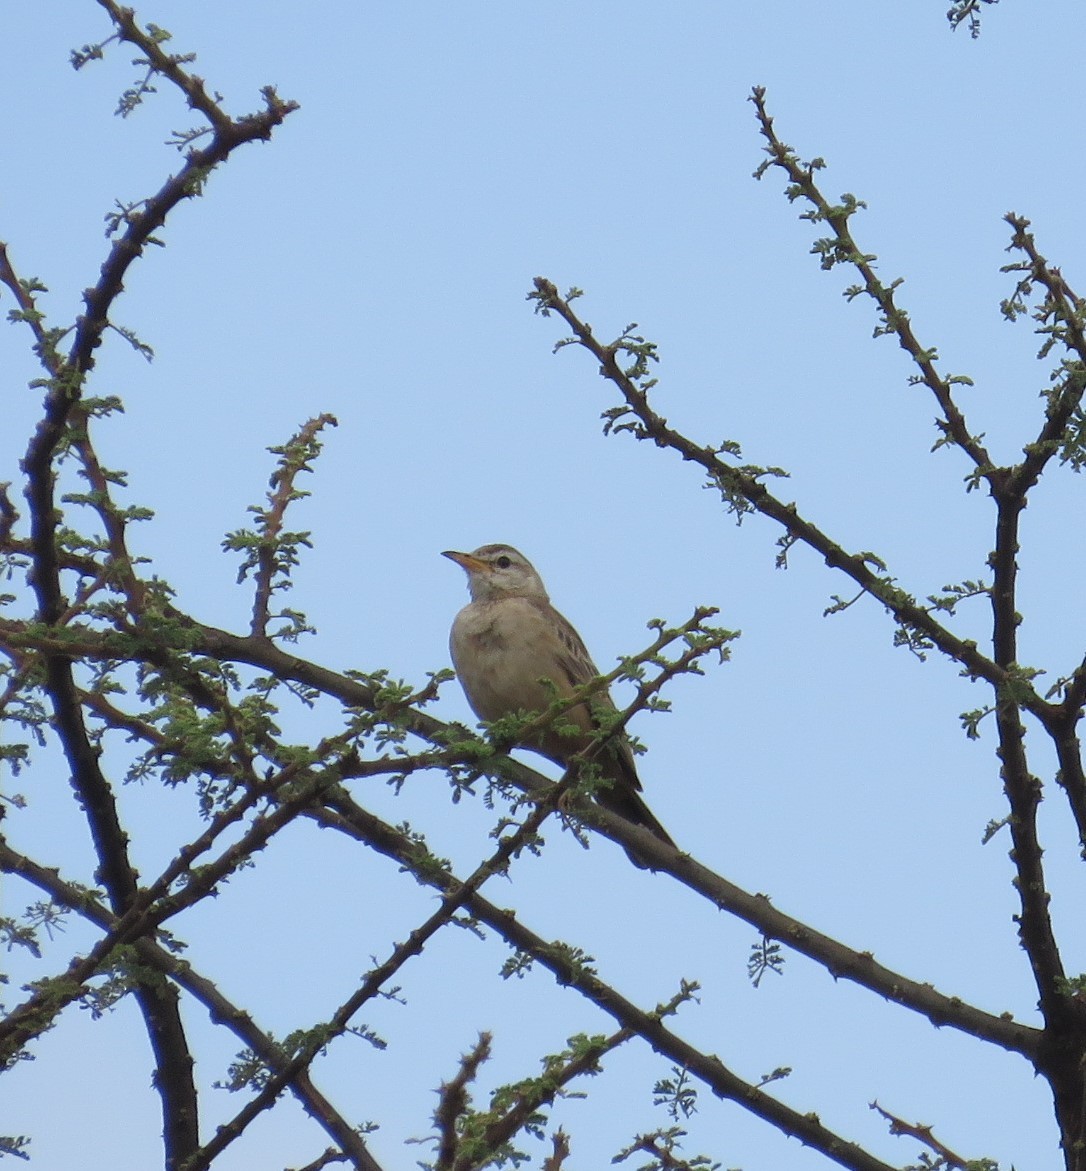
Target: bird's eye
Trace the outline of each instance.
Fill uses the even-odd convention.
[[[498,568],[503,569],[508,569],[512,564],[511,559],[507,556],[503,555],[498,558],[495,563]]]

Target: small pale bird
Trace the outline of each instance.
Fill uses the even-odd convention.
[[[471,602],[457,614],[451,630],[449,651],[470,706],[480,719],[489,722],[518,711],[540,712],[600,674],[573,626],[553,607],[539,574],[521,553],[505,544],[490,544],[469,553],[450,551],[442,553],[467,571]],[[663,842],[675,844],[640,796],[641,786],[629,742],[620,733],[602,748],[596,761],[606,782],[595,794],[598,803],[637,825],[644,826]],[[568,710],[561,721],[581,726],[585,735],[561,735],[551,729],[544,730],[522,745],[565,767],[571,757],[589,745],[594,724],[588,703]],[[594,703],[614,709],[609,693],[603,692],[592,698]],[[627,851],[632,862],[643,870],[648,865],[635,853]],[[553,690],[540,680],[552,681]]]

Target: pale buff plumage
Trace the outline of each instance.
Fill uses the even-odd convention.
[[[552,606],[540,576],[524,556],[510,546],[493,543],[469,553],[444,552],[468,573],[471,602],[456,615],[451,631],[449,651],[470,706],[480,719],[490,722],[514,712],[540,712],[600,674],[573,626]],[[602,749],[597,760],[607,784],[596,793],[598,802],[606,808],[651,831],[660,841],[675,844],[640,796],[641,785],[629,743],[620,734]],[[548,728],[523,745],[562,765],[589,745],[594,724],[589,706],[581,703],[564,714],[563,722],[578,725],[585,735],[561,735]],[[593,702],[614,708],[608,693],[596,695]],[[646,863],[628,851],[631,860],[642,868]]]

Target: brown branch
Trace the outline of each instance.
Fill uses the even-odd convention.
[[[469,1101],[468,1086],[477,1078],[480,1066],[491,1057],[492,1034],[483,1031],[471,1050],[461,1056],[459,1069],[451,1081],[442,1084],[439,1090],[439,1101],[433,1118],[438,1128],[439,1141],[435,1171],[449,1171],[453,1168],[460,1145],[457,1127],[458,1120],[467,1113]]]
[[[141,960],[172,980],[206,1008],[211,1020],[228,1028],[272,1070],[281,1067],[285,1060],[282,1050],[274,1040],[256,1026],[249,1014],[229,1001],[210,980],[196,972],[189,963],[150,938],[145,937],[135,941],[134,946]],[[0,837],[0,870],[19,876],[46,893],[55,901],[70,908],[106,932],[116,932],[117,917],[94,899],[60,878],[56,870],[46,868],[12,849]],[[377,1169],[372,1160],[367,1165],[368,1150],[355,1131],[313,1085],[307,1073],[303,1072],[291,1080],[291,1089],[305,1110],[355,1161],[356,1167]]]
[[[1028,295],[1034,282],[1044,287],[1046,295],[1042,306],[1033,316],[1043,324],[1039,331],[1049,335],[1042,353],[1058,340],[1076,359],[1061,383],[1049,393],[1044,423],[1035,441],[1024,448],[1024,461],[1008,471],[999,484],[999,501],[1016,531],[1017,516],[1050,460],[1059,452],[1073,416],[1080,409],[1086,387],[1086,335],[1082,326],[1086,305],[1067,284],[1059,270],[1052,267],[1038,251],[1027,220],[1012,213],[1004,217],[1014,230],[1011,245],[1026,255],[1025,263],[1008,267],[1027,271],[1009,304],[1016,307],[1004,310],[1009,316],[1017,313],[1017,304]],[[1051,709],[1043,724],[1056,745],[1059,762],[1058,780],[1064,790],[1077,827],[1081,847],[1086,853],[1086,782],[1076,728],[1086,702],[1086,661],[1082,662],[1068,681],[1062,703]],[[1013,642],[1015,617],[1012,600],[1001,606],[1001,627],[1006,641]],[[1000,565],[1014,560],[998,544],[993,557]],[[1026,793],[1026,783],[1020,776],[1016,792]]]
[[[146,62],[154,72],[166,78],[186,96],[189,106],[206,116],[217,132],[229,133],[231,126],[231,119],[207,93],[202,79],[188,73],[180,67],[182,59],[165,53],[156,39],[137,25],[133,9],[120,6],[112,0],[97,0],[116,27],[118,39],[132,44],[145,54]]]
[[[137,875],[128,857],[128,838],[120,823],[113,790],[100,768],[98,752],[88,737],[70,663],[57,655],[45,657],[46,687],[52,702],[54,718],[71,772],[71,784],[90,828],[99,864],[99,872],[114,913],[125,914],[137,904]],[[176,991],[169,987],[160,988],[137,984],[134,993],[144,1018],[156,1063],[156,1085],[162,1101],[167,1170],[172,1171],[198,1143],[198,1110],[192,1058],[181,1019]],[[21,1019],[23,1030],[28,1022],[36,1033],[40,1005]],[[16,1049],[21,1043],[18,1010],[3,1023],[4,1027],[16,1017]]]
[[[586,1046],[583,1053],[554,1069],[548,1068],[543,1078],[533,1079],[530,1088],[520,1093],[515,1104],[503,1115],[486,1126],[475,1144],[475,1157],[469,1152],[461,1152],[449,1165],[452,1171],[472,1171],[481,1164],[477,1151],[495,1152],[514,1137],[540,1108],[551,1104],[562,1088],[578,1077],[598,1071],[600,1058],[635,1037],[636,1033],[628,1028],[623,1028],[596,1043]],[[558,1141],[559,1130],[554,1137],[556,1145]]]
[[[695,1163],[677,1156],[674,1152],[677,1145],[674,1134],[657,1132],[650,1134],[637,1136],[632,1145],[621,1152],[615,1161],[623,1161],[636,1152],[641,1151],[651,1156],[654,1161],[647,1165],[657,1171],[698,1171],[706,1165],[702,1160]]]
[[[896,305],[894,293],[896,281],[887,287],[879,279],[871,262],[876,258],[861,251],[849,229],[848,219],[859,203],[847,204],[848,197],[843,197],[841,206],[830,205],[812,178],[818,164],[802,164],[795,152],[778,138],[765,105],[765,88],[757,85],[753,90],[751,99],[755,106],[762,136],[766,139],[769,162],[785,171],[792,185],[787,192],[790,200],[803,196],[815,210],[801,217],[829,225],[835,247],[831,253],[824,254],[823,267],[828,268],[837,263],[850,263],[862,277],[864,289],[879,307],[883,321],[877,333],[892,333],[920,371],[919,378],[933,393],[943,415],[936,425],[973,461],[979,475],[987,477],[993,466],[991,458],[978,437],[973,435],[952,396],[952,382],[939,374],[935,365],[935,351],[921,346],[914,333],[908,314]]]
[[[11,482],[0,482],[0,550],[4,551],[13,550],[12,534],[14,526],[18,519],[18,513],[11,501],[8,491]]]
[[[102,467],[87,430],[90,420],[78,404],[72,411],[73,420],[80,416],[82,425],[73,443],[90,486],[93,506],[103,524],[110,555],[107,570],[118,579],[123,587],[129,613],[134,616],[144,611],[146,598],[144,585],[136,573],[127,546],[126,523],[112,498],[111,484]]]
[[[548,786],[548,791],[516,830],[500,840],[496,849],[464,882],[445,885],[440,906],[378,965],[369,971],[360,986],[319,1029],[317,1039],[307,1043],[288,1061],[270,1075],[261,1090],[227,1123],[218,1128],[215,1136],[191,1158],[184,1171],[203,1171],[265,1110],[271,1107],[293,1077],[307,1069],[318,1054],[334,1038],[346,1031],[352,1018],[366,1002],[373,998],[410,958],[420,955],[426,943],[462,909],[489,878],[505,873],[511,860],[535,837],[541,824],[555,809],[575,779],[577,770],[574,763],[560,783]],[[410,861],[407,866],[421,881],[437,867],[432,860],[421,861],[419,847],[412,843],[409,848]],[[302,811],[312,816],[312,808]]]
[[[10,290],[16,301],[19,311],[34,336],[34,351],[51,377],[58,372],[61,362],[55,346],[55,338],[51,337],[44,324],[44,317],[39,311],[29,283],[24,283],[17,275],[10,260],[6,244],[0,241],[0,282]]]
[[[183,169],[142,205],[141,211],[128,217],[128,229],[113,246],[96,285],[85,294],[86,313],[80,320],[69,360],[71,368],[82,373],[92,368],[94,352],[108,323],[108,310],[122,289],[125,272],[179,201],[199,194],[207,174],[244,143],[268,140],[274,130],[299,105],[291,101],[282,101],[271,86],[263,88],[264,110],[232,119],[208,96],[201,80],[185,72],[178,59],[164,53],[155,37],[138,27],[132,11],[109,0],[97,0],[113,21],[120,38],[138,47],[155,73],[161,74],[185,94],[190,106],[205,115],[212,124],[212,140],[206,148],[189,150]]]
[[[560,985],[573,987],[623,1027],[637,1033],[655,1049],[705,1082],[716,1096],[729,1099],[793,1137],[853,1171],[891,1171],[890,1167],[822,1125],[816,1115],[799,1113],[733,1073],[715,1056],[704,1054],[663,1026],[660,1010],[649,1012],[638,1008],[574,958],[566,946],[548,943],[525,927],[513,912],[501,910],[477,893],[469,896],[465,904],[472,915],[498,932],[514,949],[532,958],[553,973]],[[308,816],[368,843],[371,847],[411,869],[422,880],[446,893],[461,890],[461,884],[450,872],[416,869],[416,848],[408,838],[354,804],[346,795],[336,794],[328,798],[328,811],[309,811]]]
[[[1037,832],[1037,814],[1042,795],[1040,781],[1030,773],[1025,747],[1025,729],[1019,716],[1018,689],[1014,681],[997,690],[995,714],[999,741],[997,752],[1002,764],[1001,772],[1011,815],[1009,823],[1013,842],[1012,858],[1018,875],[1015,883],[1020,901],[1019,934],[1031,965],[1045,1019],[1051,1026],[1066,1020],[1069,1003],[1061,988],[1065,975],[1049,913],[1047,887]],[[1021,620],[1016,608],[1018,521],[1025,502],[1021,494],[1000,492],[997,496],[998,507],[996,545],[990,559],[994,577],[991,595],[993,614],[993,640],[995,661],[1009,672],[1017,665],[1017,627]]]
[[[562,1166],[570,1152],[570,1144],[568,1136],[561,1128],[552,1135],[552,1153],[543,1163],[541,1171],[561,1171]]]
[[[890,1135],[913,1137],[924,1144],[949,1166],[966,1171],[968,1162],[935,1138],[930,1125],[910,1124],[892,1114],[879,1105],[878,1101],[872,1101],[869,1108],[874,1110],[890,1123]]]
[[[333,1163],[339,1163],[348,1161],[348,1155],[330,1147],[314,1160],[296,1171],[319,1171]]]
[[[1077,827],[1081,854],[1086,858],[1086,775],[1083,765],[1080,740],[1076,732],[1077,723],[1082,717],[1081,702],[1069,719],[1048,728],[1056,750],[1059,768],[1056,779],[1064,791]]]
[[[85,311],[78,321],[67,365],[80,378],[94,366],[93,354],[109,324],[109,313],[113,303],[123,290],[126,272],[177,205],[200,194],[208,174],[243,144],[269,139],[273,131],[298,104],[282,101],[270,86],[263,91],[265,110],[237,120],[228,120],[224,127],[216,129],[208,146],[190,151],[182,168],[142,205],[141,210],[127,216],[127,229],[115,242],[102,267],[99,281],[84,296]],[[57,403],[56,417],[40,443],[43,449],[52,447],[49,442],[57,423],[63,424],[66,404]]]
[[[1084,708],[1086,704],[1086,657],[1079,664],[1068,681],[1056,720],[1070,727],[1071,731],[1082,717]]]
[[[1042,319],[1054,318],[1058,325],[1050,331],[1076,356],[1078,367],[1067,374],[1062,386],[1050,393],[1044,423],[1035,441],[1024,449],[1025,459],[1013,471],[1007,491],[1023,496],[1034,486],[1050,460],[1059,450],[1068,426],[1086,391],[1086,336],[1083,329],[1084,302],[1074,294],[1058,269],[1052,268],[1037,249],[1033,234],[1027,231],[1031,221],[1010,212],[1004,219],[1014,229],[1011,246],[1023,252],[1028,259],[1028,282],[1035,281],[1044,287],[1047,295],[1042,312]]]
[[[975,642],[958,638],[906,593],[877,575],[863,555],[849,553],[796,511],[795,505],[783,503],[752,475],[722,459],[719,449],[700,446],[670,427],[665,419],[652,409],[646,393],[622,369],[616,357],[617,346],[600,343],[589,326],[580,319],[550,280],[535,278],[540,307],[557,312],[574,332],[577,341],[599,361],[602,374],[617,387],[643,430],[638,436],[677,452],[685,461],[696,463],[708,473],[713,483],[737,491],[754,509],[781,525],[791,539],[801,541],[821,556],[829,567],[841,570],[864,591],[886,608],[900,624],[929,640],[939,651],[958,662],[972,678],[982,678],[997,688],[1012,681],[1005,668],[980,652]],[[1053,707],[1026,685],[1022,685],[1024,706],[1041,720],[1050,715]]]
[[[294,481],[299,471],[311,471],[310,463],[320,451],[316,435],[326,426],[339,426],[332,414],[324,413],[307,421],[298,433],[281,450],[282,458],[270,479],[269,508],[259,513],[262,540],[258,551],[255,578],[255,594],[250,633],[256,637],[266,636],[274,574],[279,565],[276,553],[276,543],[282,531],[284,517],[289,504],[295,500]]]

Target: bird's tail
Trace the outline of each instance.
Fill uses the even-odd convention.
[[[636,825],[645,827],[657,838],[663,842],[674,847],[676,844],[636,790],[624,784],[615,784],[600,789],[595,795],[599,804]],[[651,865],[633,849],[627,849],[626,852],[632,863],[640,869],[651,869]]]

